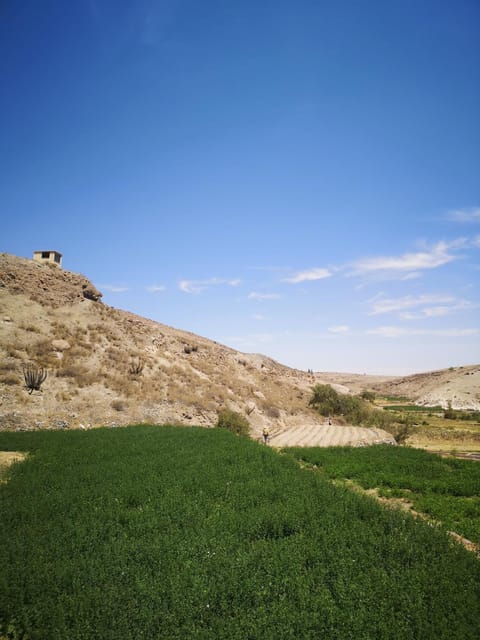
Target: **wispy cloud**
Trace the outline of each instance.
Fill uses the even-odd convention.
[[[252,317],[252,319],[259,321],[263,321],[265,318],[266,317],[261,314],[253,314]]]
[[[326,268],[313,268],[313,269],[302,271],[297,273],[289,278],[284,279],[284,282],[286,282],[295,284],[308,281],[315,281],[331,277],[333,274],[331,270]]]
[[[153,293],[165,291],[167,287],[164,285],[151,285],[146,287],[146,290]]]
[[[466,328],[462,329],[456,328],[434,329],[413,329],[408,327],[392,326],[381,326],[367,331],[367,334],[376,335],[387,338],[397,338],[407,336],[426,336],[449,337],[466,337],[476,335],[480,335],[480,329],[476,328]]]
[[[449,211],[446,216],[448,220],[461,223],[480,223],[480,207],[473,207],[469,208],[466,208]]]
[[[427,295],[411,296],[406,296],[399,298],[376,298],[372,300],[372,308],[368,315],[376,315],[400,311],[411,308],[425,305],[450,303],[456,300],[451,296],[435,294],[425,294]]]
[[[467,311],[478,308],[479,304],[474,304],[465,300],[461,300],[453,304],[429,307],[427,307],[415,313],[411,312],[407,312],[400,314],[400,317],[407,320],[412,320],[437,317],[442,317],[450,315],[463,310]]]
[[[328,332],[335,334],[345,334],[350,333],[350,327],[347,325],[335,325],[337,326],[332,326],[328,328]]]
[[[105,290],[114,293],[120,293],[125,292],[129,290],[129,287],[119,285],[105,284],[101,284],[97,285],[100,290]]]
[[[216,278],[212,278],[204,280],[183,280],[179,281],[178,286],[181,291],[191,294],[198,294],[213,286],[224,285],[233,287],[237,286],[241,283],[241,279],[231,279],[231,280]]]
[[[385,274],[403,274],[407,272],[409,279],[420,270],[433,269],[442,266],[459,258],[450,251],[453,249],[457,249],[465,245],[465,239],[459,239],[450,243],[442,241],[434,245],[431,249],[414,253],[408,253],[398,256],[386,256],[362,259],[353,263],[353,271],[351,275],[364,275],[382,272]]]
[[[368,315],[377,315],[398,312],[400,317],[405,320],[412,320],[446,316],[458,311],[475,309],[479,306],[467,300],[459,299],[449,295],[433,294],[427,294],[416,296],[406,296],[394,299],[380,297],[372,300],[372,309]],[[416,311],[410,311],[411,308],[424,307]]]
[[[266,293],[254,292],[256,291],[248,293],[248,298],[250,299],[261,300],[268,300],[279,299],[281,298],[280,294],[274,293]]]

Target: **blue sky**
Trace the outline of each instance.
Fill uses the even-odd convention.
[[[0,250],[29,258],[35,249],[56,249],[64,253],[64,268],[86,274],[104,293],[105,302],[246,351],[264,353],[288,365],[306,369],[399,374],[480,362],[480,5],[477,0],[264,1],[116,0],[3,0],[0,9]]]

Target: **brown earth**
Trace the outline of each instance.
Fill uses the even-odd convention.
[[[309,373],[284,366],[263,355],[242,353],[202,337],[102,304],[100,292],[83,276],[7,254],[0,254],[0,429],[70,428],[147,423],[214,425],[219,409],[227,407],[247,415],[255,437],[259,437],[264,426],[269,426],[273,444],[320,443],[365,443],[384,438],[384,434],[374,435],[370,430],[344,426],[327,429],[323,418],[307,407],[312,385],[329,382],[340,391],[355,393],[364,389],[394,389],[403,395],[409,380],[349,374]],[[478,400],[479,366],[448,371],[450,389],[456,390],[461,381],[473,406]],[[47,377],[40,390],[29,394],[25,388],[22,368],[27,362],[46,369]],[[433,371],[425,380],[441,379]]]

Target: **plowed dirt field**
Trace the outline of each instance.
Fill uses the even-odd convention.
[[[287,430],[272,434],[270,440],[271,445],[277,447],[300,446],[320,446],[324,447],[333,446],[359,446],[371,444],[387,443],[396,444],[392,435],[380,429],[373,429],[353,426],[323,425],[314,424],[290,428]]]

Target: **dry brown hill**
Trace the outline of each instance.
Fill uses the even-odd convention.
[[[446,409],[450,403],[453,409],[464,410],[480,410],[480,365],[468,365],[398,377],[377,376],[341,373],[329,373],[323,372],[319,374],[324,382],[338,385],[338,389],[348,390],[353,393],[359,393],[363,390],[370,390],[382,396],[405,397],[416,404],[426,406],[441,406]]]
[[[0,428],[49,428],[144,422],[210,425],[215,423],[219,409],[228,407],[246,414],[255,432],[259,433],[266,423],[273,432],[302,424],[320,424],[320,418],[307,407],[313,378],[306,373],[290,369],[264,356],[244,354],[201,337],[107,306],[101,302],[101,295],[85,277],[67,272],[53,265],[41,264],[6,254],[0,254]],[[22,366],[30,361],[47,369],[48,374],[41,391],[28,394],[24,385]],[[139,376],[133,372],[137,363],[143,363],[143,370]]]
[[[394,384],[397,380],[353,375],[341,379],[330,374],[309,374],[282,365],[262,355],[245,354],[188,332],[179,330],[108,306],[101,302],[101,293],[83,276],[68,272],[60,268],[0,253],[0,429],[68,428],[147,422],[213,425],[221,408],[228,407],[246,414],[256,435],[267,424],[275,437],[289,430],[309,429],[315,442],[322,435],[323,419],[307,408],[311,387],[317,382],[332,382],[340,390],[355,391],[386,383]],[[22,366],[30,361],[45,368],[48,374],[41,390],[28,394],[24,385]],[[385,439],[387,435],[366,429],[348,433],[349,443],[358,440],[369,442]],[[138,375],[134,370],[137,363],[144,366]]]

